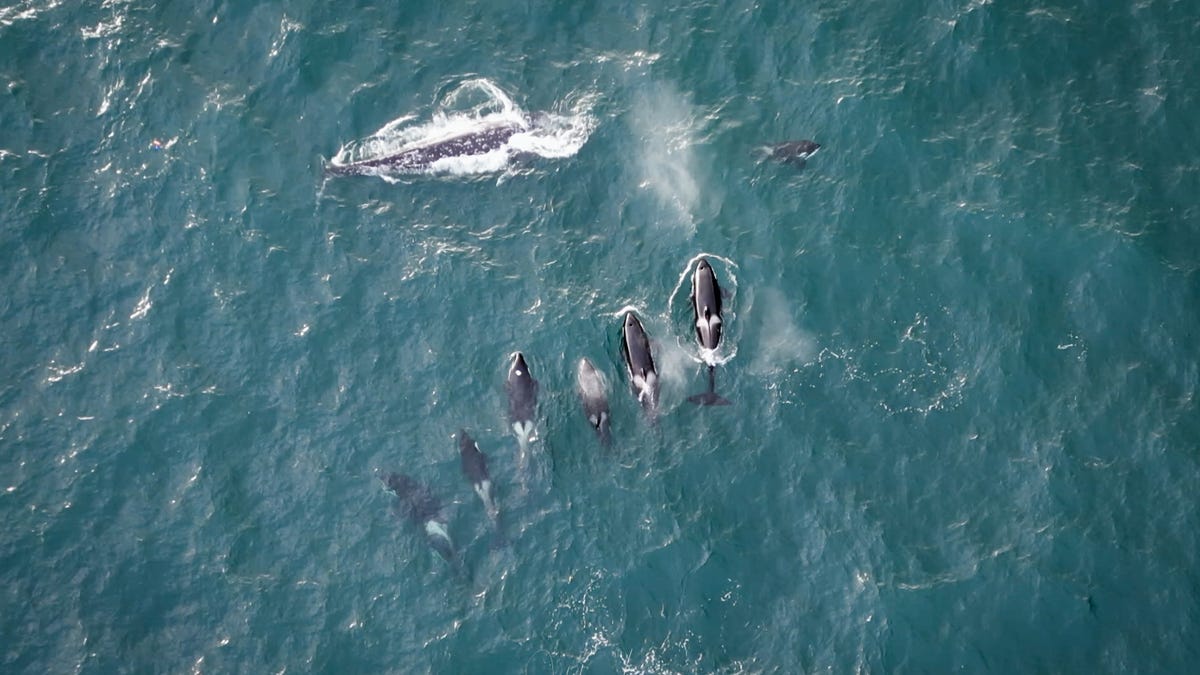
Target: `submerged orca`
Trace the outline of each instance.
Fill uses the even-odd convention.
[[[458,157],[470,157],[483,155],[503,147],[514,134],[528,130],[526,126],[514,123],[503,123],[489,126],[452,137],[410,147],[391,155],[365,159],[344,164],[330,162],[326,167],[326,172],[331,175],[373,175],[383,173],[419,173],[431,171],[439,160]]]
[[[610,427],[610,412],[607,394],[608,388],[606,378],[587,358],[581,358],[577,366],[577,389],[585,412],[590,423],[603,445],[607,447],[611,444]]]
[[[406,474],[392,472],[386,475],[383,480],[388,489],[395,493],[399,499],[399,505],[404,515],[411,521],[421,526],[430,546],[448,561],[454,561],[455,557],[454,547],[448,532],[440,501],[430,493],[427,488]]]
[[[771,145],[769,149],[769,158],[801,168],[806,165],[806,160],[816,153],[821,146],[816,142],[809,140],[798,140],[779,143]]]
[[[714,353],[721,341],[723,325],[721,291],[714,272],[707,259],[701,258],[693,275],[692,292],[691,296],[694,312],[694,322],[697,340],[701,349],[701,354],[708,366],[709,384],[708,391],[688,397],[690,402],[703,405],[729,405],[729,401],[717,395],[715,391],[715,363]]]
[[[640,322],[634,312],[628,311],[625,317],[622,330],[622,353],[627,367],[627,371],[633,391],[646,413],[653,420],[657,413],[659,394],[659,385],[658,376],[652,356],[649,340]]]
[[[510,424],[519,443],[522,457],[527,450],[529,443],[536,440],[536,431],[537,397],[539,384],[532,375],[522,353],[515,352],[506,380],[506,390],[508,398]]]

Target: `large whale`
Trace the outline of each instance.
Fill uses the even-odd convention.
[[[578,393],[589,422],[604,446],[608,447],[611,443],[610,428],[610,412],[607,392],[608,388],[606,377],[586,358],[581,358],[577,366],[576,376]]]
[[[453,158],[466,158],[484,155],[504,147],[515,134],[529,130],[530,126],[510,122],[492,123],[452,137],[427,141],[401,150],[393,154],[341,164],[330,162],[326,167],[326,172],[331,175],[367,175],[413,173],[423,173],[436,170],[436,162]]]
[[[649,340],[640,322],[634,312],[628,311],[625,316],[622,331],[622,354],[624,358],[631,387],[643,409],[653,421],[657,413],[659,394],[659,385],[658,376],[652,356]]]
[[[479,448],[478,444],[465,430],[461,430],[459,436],[461,463],[463,473],[471,483],[476,494],[480,497],[489,518],[494,524],[498,522],[499,510],[494,498],[492,484],[487,465],[487,457]]]
[[[806,164],[806,160],[815,154],[821,146],[816,142],[809,140],[796,140],[773,144],[769,148],[769,158],[789,164],[802,169]]]
[[[431,547],[447,560],[453,562],[455,558],[454,546],[447,529],[447,523],[439,500],[431,494],[427,488],[406,474],[392,472],[383,477],[384,484],[399,497],[400,511],[411,521],[421,527]]]
[[[693,274],[691,299],[693,304],[695,332],[700,349],[701,356],[707,365],[709,385],[708,391],[688,397],[690,402],[703,405],[729,405],[729,401],[717,395],[715,391],[715,352],[720,343],[723,329],[722,302],[721,291],[714,272],[707,259],[702,257]]]
[[[509,420],[520,447],[522,460],[526,458],[529,443],[536,440],[536,428],[537,400],[539,385],[532,375],[522,353],[515,352],[506,379],[506,389],[509,405]]]

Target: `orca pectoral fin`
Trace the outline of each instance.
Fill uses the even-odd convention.
[[[705,392],[702,394],[697,394],[693,396],[688,396],[688,401],[699,406],[725,406],[732,405],[729,399],[723,399],[714,392]]]

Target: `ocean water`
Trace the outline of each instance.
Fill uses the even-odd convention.
[[[504,2],[375,3],[0,0],[0,517],[0,672],[201,672],[294,673],[1189,672],[1200,659],[1200,124],[1200,5],[1182,0],[1131,2]],[[326,176],[326,165],[347,153],[391,150],[500,110],[560,120],[570,133],[519,153],[445,167],[434,175]],[[687,273],[705,254],[728,292],[717,390],[732,406],[697,408],[685,399],[707,385],[691,329]],[[631,307],[643,318],[663,380],[661,416],[651,425],[630,393],[620,354],[620,316]],[[510,354],[522,350],[540,384],[539,434],[528,471],[518,467],[503,385]],[[442,560],[378,480],[387,471],[407,472],[441,500],[458,563]],[[578,358],[589,357],[609,378],[614,445],[600,447],[573,390]],[[502,545],[458,466],[460,428],[487,452],[502,514]],[[767,144],[804,137],[823,144],[804,169],[762,160]]]

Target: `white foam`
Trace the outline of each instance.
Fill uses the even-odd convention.
[[[552,159],[569,157],[576,154],[588,139],[597,122],[590,112],[596,96],[585,95],[578,97],[564,114],[549,112],[531,116],[519,107],[507,94],[491,81],[480,78],[465,81],[444,95],[427,122],[414,123],[415,115],[406,115],[389,122],[369,137],[342,146],[330,161],[333,166],[343,166],[367,160],[395,155],[467,135],[505,127],[517,127],[517,131],[501,146],[485,153],[444,158],[431,163],[427,168],[415,171],[373,167],[363,172],[385,178],[399,174],[417,173],[459,175],[493,173],[510,170],[514,159],[525,154]]]

